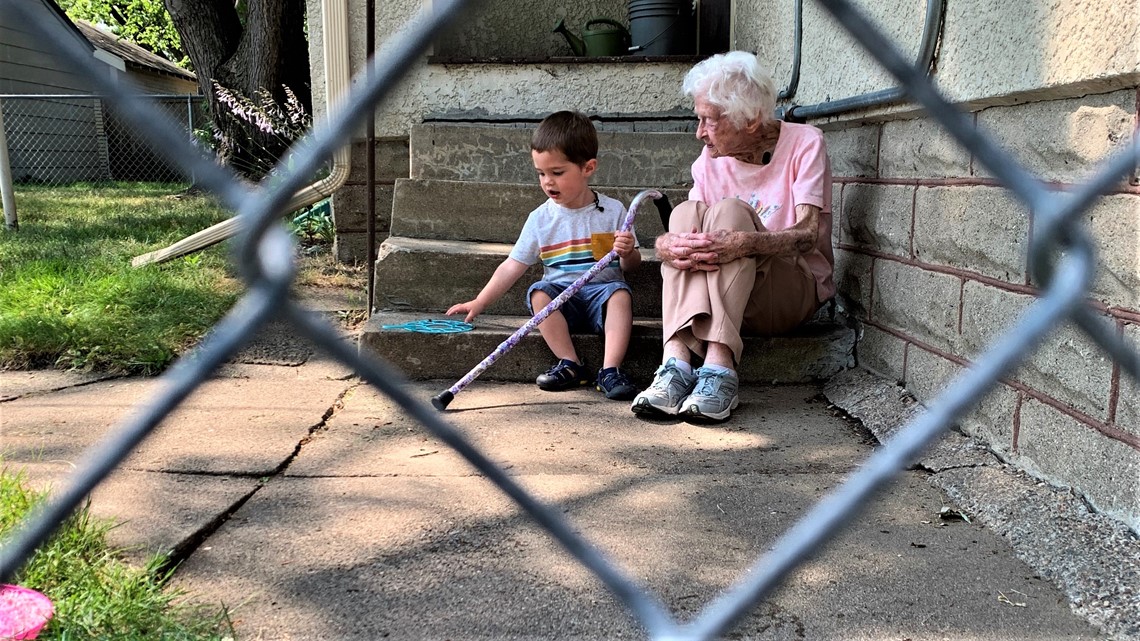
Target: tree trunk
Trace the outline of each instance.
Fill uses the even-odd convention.
[[[253,179],[261,179],[292,142],[279,131],[267,131],[237,117],[218,98],[215,82],[240,97],[259,103],[259,90],[268,92],[279,105],[285,105],[285,85],[296,94],[307,112],[311,113],[308,50],[304,32],[305,16],[304,0],[249,0],[247,23],[243,26],[233,0],[163,0],[195,69],[201,90],[206,95],[215,127],[223,139],[222,160],[238,171]]]

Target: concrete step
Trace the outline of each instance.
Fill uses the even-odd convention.
[[[536,183],[484,183],[443,180],[403,179],[396,182],[393,200],[391,230],[391,236],[425,239],[503,243],[514,243],[530,212],[546,199]],[[650,203],[639,212],[635,225],[639,240],[644,247],[651,247],[654,241],[664,230],[656,208]],[[667,196],[674,205],[687,198],[688,190],[683,188],[663,188],[651,185],[644,187],[623,187],[601,188],[597,190],[628,205],[640,191],[650,188],[657,189]]]
[[[413,127],[410,134],[410,174],[412,178],[534,184],[535,172],[530,153],[530,141],[535,126],[507,127],[429,123]],[[691,184],[690,165],[700,154],[701,144],[692,133],[599,131],[599,167],[593,181],[597,186],[632,186],[679,187]]]
[[[486,283],[496,268],[508,255],[511,245],[504,243],[487,243],[390,237],[380,245],[375,271],[374,305],[377,309],[399,311],[443,312],[453,304],[473,299]],[[660,264],[650,248],[642,248],[643,263],[637,270],[625,276],[633,289],[633,315],[655,317],[660,315],[661,287]],[[492,314],[510,314],[525,313],[524,298],[530,284],[541,279],[542,267],[537,263],[498,301],[486,311]]]
[[[445,382],[440,391],[447,388],[466,374],[527,321],[528,317],[500,315],[484,315],[475,320],[473,331],[447,334],[426,334],[382,327],[428,318],[447,318],[441,315],[416,312],[379,312],[369,319],[360,336],[360,349],[382,357],[413,380],[440,379]],[[743,381],[761,383],[786,383],[822,380],[854,365],[855,331],[821,311],[817,318],[790,335],[775,337],[747,337],[740,372]],[[480,380],[531,382],[555,362],[538,331],[533,331],[483,373]],[[661,360],[661,329],[659,320],[639,318],[635,322],[624,366],[639,386],[647,385]],[[576,334],[574,341],[580,357],[593,369],[600,367],[602,360],[602,336]]]

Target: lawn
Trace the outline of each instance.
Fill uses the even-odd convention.
[[[180,184],[121,183],[112,185],[18,186],[16,194],[19,231],[0,231],[0,368],[19,369],[39,367],[70,368],[134,374],[156,374],[196,343],[234,303],[242,288],[228,266],[225,244],[168,263],[135,268],[130,265],[132,257],[165,246],[225,219],[230,215],[206,196],[184,195]]]

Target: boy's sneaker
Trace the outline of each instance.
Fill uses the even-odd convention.
[[[536,383],[539,388],[546,391],[563,391],[586,385],[590,383],[584,366],[568,359],[561,359],[551,369],[537,377]]]
[[[675,358],[671,357],[658,368],[653,381],[647,389],[636,396],[630,408],[634,413],[651,415],[655,414],[676,415],[685,399],[693,389],[697,379],[694,373],[685,374],[678,366]]]
[[[630,400],[636,395],[638,391],[624,371],[617,367],[600,369],[596,381],[596,389],[604,393],[607,398],[613,400]]]
[[[715,371],[702,367],[695,371],[697,382],[689,396],[683,400],[681,414],[687,418],[708,421],[722,421],[728,418],[732,410],[738,406],[738,378],[736,373],[731,371]]]

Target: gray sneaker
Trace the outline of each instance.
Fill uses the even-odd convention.
[[[681,415],[687,418],[710,421],[722,421],[728,418],[732,410],[738,406],[738,378],[735,372],[717,372],[703,367],[694,371],[697,381],[691,393],[682,402]]]
[[[651,384],[646,390],[638,394],[632,402],[631,409],[634,413],[650,415],[676,415],[681,407],[681,403],[692,390],[697,380],[696,374],[692,373],[687,374],[677,367],[676,358],[671,357],[658,368]]]

